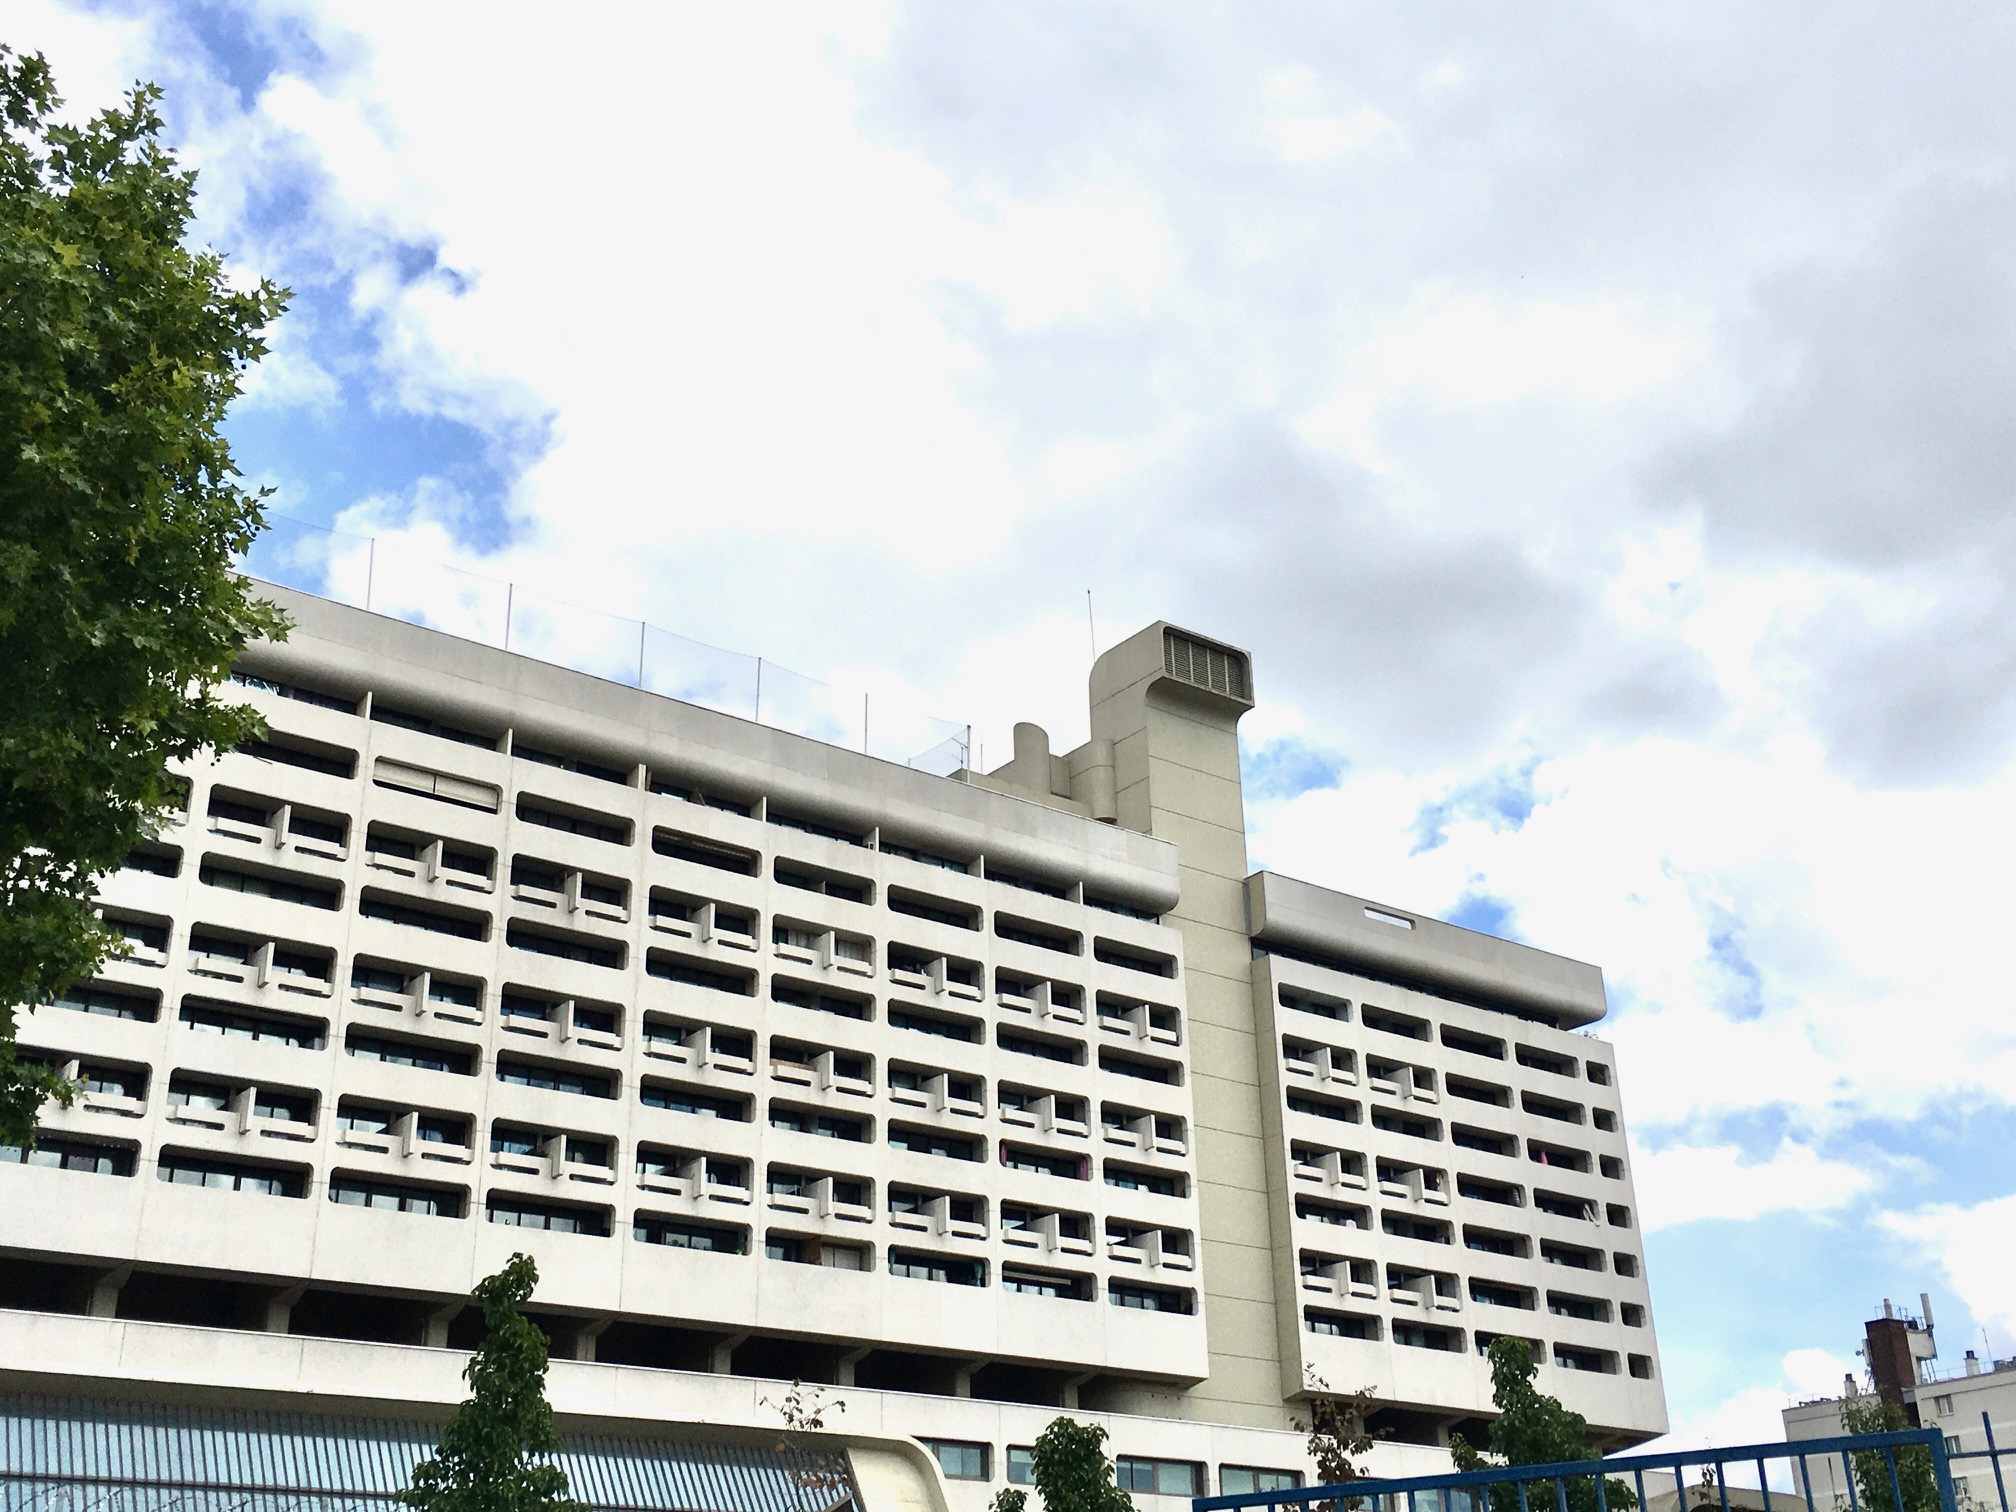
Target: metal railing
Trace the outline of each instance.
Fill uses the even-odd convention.
[[[1948,1451],[1949,1461],[1986,1459],[1989,1464],[2001,1512],[2011,1512],[2009,1488],[2001,1461],[2004,1456],[2016,1453],[2016,1449],[1998,1448],[1990,1415],[1985,1409],[1981,1415],[1982,1426],[1986,1448],[1979,1450]]]
[[[971,765],[971,725],[937,718],[904,697],[845,689],[789,670],[774,661],[708,645],[638,620],[539,594],[521,584],[483,576],[378,542],[376,537],[348,533],[269,513],[267,528],[237,565],[248,576],[674,698],[947,777]]]
[[[1941,1512],[1959,1512],[1948,1458],[1991,1458],[2001,1488],[2001,1468],[1994,1449],[1979,1452],[1950,1455],[1940,1430],[1924,1428],[1903,1431],[1482,1470],[1194,1498],[1191,1512],[1232,1512],[1236,1509],[1311,1508],[1315,1512],[1601,1512],[1612,1512],[1610,1483],[1621,1481],[1633,1489],[1639,1509],[1647,1506],[1646,1476],[1671,1473],[1681,1503],[1692,1491],[1709,1493],[1713,1512],[1731,1512],[1732,1488],[1743,1505],[1754,1493],[1730,1486],[1729,1467],[1755,1471],[1764,1508],[1781,1505],[1787,1495],[1769,1491],[1771,1468],[1790,1469],[1795,1507],[1803,1490],[1804,1512],[1934,1512],[1905,1493],[1907,1477],[1899,1474],[1899,1455],[1926,1454]],[[1846,1496],[1816,1499],[1808,1462],[1840,1460]],[[1865,1508],[1855,1475],[1857,1456],[1881,1455],[1880,1491],[1887,1478],[1887,1493]],[[1685,1486],[1687,1470],[1714,1470],[1712,1485]]]

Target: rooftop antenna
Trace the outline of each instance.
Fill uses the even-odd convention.
[[[1093,600],[1092,591],[1088,586],[1087,593],[1088,625],[1088,636],[1090,640],[1093,659],[1096,661],[1098,654],[1097,648],[1096,625],[1093,615]]]

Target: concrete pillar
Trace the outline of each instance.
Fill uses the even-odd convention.
[[[873,1352],[873,1346],[864,1346],[841,1356],[836,1363],[836,1384],[841,1387],[852,1387],[856,1385],[855,1372],[859,1362]]]
[[[306,1291],[303,1283],[277,1291],[268,1299],[263,1326],[265,1332],[285,1334],[289,1331],[292,1307]]]
[[[116,1318],[119,1293],[132,1274],[134,1267],[129,1261],[95,1278],[87,1305],[87,1315],[102,1318]]]
[[[464,1302],[458,1299],[430,1314],[426,1322],[423,1340],[425,1347],[448,1348],[449,1330],[452,1323],[462,1310]]]
[[[571,1358],[577,1361],[593,1362],[596,1358],[596,1341],[614,1319],[604,1318],[584,1322],[574,1330],[570,1343]]]
[[[714,1345],[710,1352],[709,1369],[711,1373],[728,1374],[732,1372],[732,1355],[735,1349],[751,1337],[750,1331],[743,1331],[725,1337]]]
[[[1284,1368],[1283,1334],[1293,1349],[1297,1319],[1285,1204],[1270,1201],[1270,1190],[1285,1181],[1263,1128],[1261,1056],[1272,1052],[1258,1034],[1244,890],[1247,864],[1237,725],[1253,704],[1250,662],[1245,654],[1157,622],[1099,656],[1090,678],[1092,750],[1112,753],[1114,817],[1120,825],[1179,845],[1181,899],[1164,919],[1183,934],[1203,1267],[1205,1320],[1211,1358],[1208,1382],[1176,1399],[1182,1415],[1276,1429],[1290,1425],[1286,1401],[1300,1386]],[[1117,1389],[1117,1411],[1167,1411],[1162,1394],[1140,1386]],[[1220,675],[1199,675],[1195,663],[1208,655]]]

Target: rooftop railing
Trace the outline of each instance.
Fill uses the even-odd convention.
[[[948,777],[970,766],[971,725],[932,717],[904,698],[843,689],[761,658],[718,648],[634,619],[584,607],[388,546],[377,539],[270,514],[268,526],[238,566],[255,578],[429,628]]]

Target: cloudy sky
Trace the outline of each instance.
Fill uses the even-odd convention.
[[[171,137],[201,172],[204,236],[296,297],[233,428],[241,462],[289,515],[655,625],[968,722],[1001,758],[1017,717],[1080,740],[1090,649],[1164,617],[1253,649],[1262,706],[1247,722],[1252,857],[1259,863],[1602,963],[1611,992],[1671,1407],[1688,1434],[1774,1438],[1784,1397],[1836,1384],[1877,1301],[1932,1293],[1944,1355],[2016,1352],[2016,1036],[2006,955],[2016,841],[2016,531],[2007,502],[2016,473],[2016,19],[2005,7],[1763,4],[1490,6],[998,4],[770,7],[106,4],[9,0],[7,41],[47,52],[78,111],[141,76],[167,86]]]

